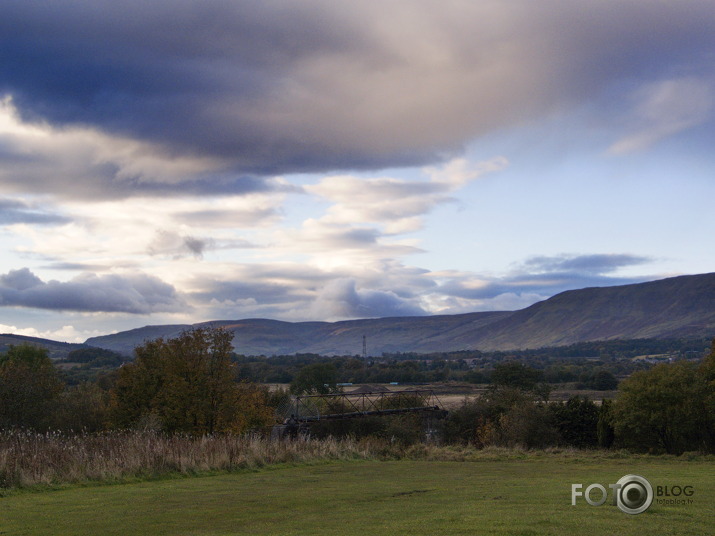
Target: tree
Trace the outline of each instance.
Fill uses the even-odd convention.
[[[290,386],[290,389],[293,394],[326,394],[338,391],[337,385],[338,371],[334,364],[330,363],[314,363],[305,366],[300,369]]]
[[[687,450],[707,449],[707,433],[712,421],[712,408],[708,406],[708,385],[703,374],[696,365],[686,362],[659,365],[647,371],[637,372],[621,383],[619,395],[612,406],[613,424],[617,440],[623,445],[641,450],[662,451],[673,454],[679,454]]]
[[[109,393],[95,383],[86,382],[68,388],[62,393],[56,403],[56,409],[52,426],[62,430],[75,431],[97,432],[106,429],[109,419]]]
[[[24,344],[17,346],[11,346],[4,356],[0,356],[0,428],[21,427],[44,429],[50,425],[53,405],[63,389],[63,385],[59,378],[46,349],[28,344]]]
[[[715,452],[715,339],[713,338],[710,355],[702,361],[698,371],[699,376],[704,384],[705,398],[704,402],[705,410],[705,425],[704,432],[706,448],[709,452]]]
[[[514,361],[509,362],[501,363],[496,365],[491,375],[491,380],[494,385],[502,387],[511,387],[526,390],[533,390],[542,376],[541,372],[520,362]]]
[[[613,445],[615,438],[615,434],[613,424],[612,401],[605,399],[603,399],[599,411],[597,429],[598,443],[599,447],[608,449]]]
[[[565,403],[557,403],[548,406],[554,417],[554,423],[559,433],[563,444],[579,448],[594,448],[598,442],[598,433],[599,409],[594,402],[585,397],[573,396]]]
[[[618,381],[614,375],[610,372],[602,369],[597,371],[593,376],[592,380],[591,385],[593,389],[602,391],[609,390],[615,390],[618,386]]]
[[[231,333],[221,329],[200,328],[184,332],[175,339],[150,341],[135,349],[136,361],[122,367],[113,394],[115,423],[120,426],[136,426],[141,420],[157,422],[168,432],[212,433],[217,432],[240,432],[259,423],[269,424],[272,413],[266,403],[267,395],[265,391],[236,383],[234,367],[231,361]]]

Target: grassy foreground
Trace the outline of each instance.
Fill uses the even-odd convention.
[[[715,533],[715,467],[712,461],[638,457],[621,459],[573,458],[558,456],[518,456],[500,460],[460,461],[401,460],[397,461],[336,461],[289,467],[279,466],[230,474],[103,486],[73,487],[57,491],[14,493],[0,499],[0,534],[35,535],[232,535],[423,535],[620,535],[664,534],[701,536]],[[670,506],[655,504],[644,514],[629,516],[610,504],[594,508],[582,501],[571,507],[571,484],[612,483],[627,473],[642,474],[655,485],[693,485],[693,505]]]

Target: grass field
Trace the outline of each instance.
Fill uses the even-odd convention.
[[[617,459],[525,455],[503,460],[455,462],[449,461],[341,461],[295,466],[276,466],[256,471],[125,484],[72,487],[56,491],[22,491],[0,498],[0,535],[240,535],[474,535],[688,535],[699,536],[715,534],[715,466],[711,460],[686,461],[682,458],[640,457]],[[628,473],[642,474],[654,485],[692,485],[695,491],[692,505],[667,506],[654,503],[647,512],[631,517],[613,506],[590,507],[583,500],[571,507],[571,484],[612,483]]]

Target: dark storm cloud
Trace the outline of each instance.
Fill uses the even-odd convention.
[[[174,288],[153,276],[144,274],[122,275],[105,275],[83,274],[67,282],[52,281],[44,282],[26,267],[0,276],[0,307],[14,306],[53,310],[92,312],[118,312],[136,314],[147,314],[157,312],[174,312],[188,308]]]
[[[715,12],[711,0],[684,0],[680,2],[523,0],[506,3],[447,1],[354,2],[330,0],[279,1],[189,0],[155,1],[61,0],[40,4],[23,0],[6,0],[0,22],[0,92],[10,95],[25,120],[43,120],[53,124],[90,126],[112,134],[150,142],[177,154],[224,158],[227,176],[249,177],[277,173],[394,166],[429,162],[459,150],[467,140],[494,129],[514,125],[577,103],[609,100],[619,103],[641,84],[685,76],[703,77],[703,84],[712,85]],[[245,183],[222,182],[209,175],[181,186],[193,190],[245,188]],[[135,187],[151,193],[150,181],[136,181]],[[115,185],[125,193],[132,182]]]
[[[58,225],[70,222],[71,220],[63,216],[37,209],[19,200],[7,199],[0,198],[0,225],[9,225],[23,223],[27,224],[50,225]]]

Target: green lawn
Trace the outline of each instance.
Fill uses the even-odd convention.
[[[265,535],[523,535],[706,535],[715,534],[715,467],[712,462],[657,458],[573,460],[549,457],[520,460],[465,462],[397,461],[336,462],[316,465],[265,469],[261,471],[128,484],[70,488],[58,491],[16,493],[0,499],[0,534],[26,535],[223,535],[236,534]],[[654,485],[693,485],[695,490],[692,506],[664,506],[655,504],[644,514],[629,516],[613,506],[592,507],[582,501],[571,507],[571,484],[613,483],[628,472],[643,475]]]

